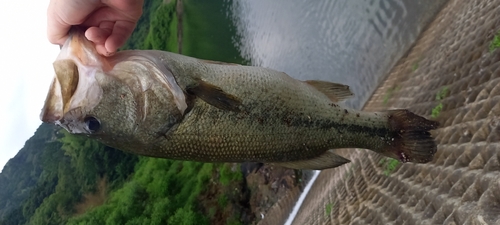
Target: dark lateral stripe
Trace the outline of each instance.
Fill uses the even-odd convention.
[[[368,133],[382,137],[386,137],[388,134],[393,133],[388,128],[380,127],[374,127],[362,126],[354,124],[339,123],[334,121],[328,120],[312,120],[301,118],[292,119],[289,124],[292,126],[301,127],[316,128],[324,130],[332,129],[336,129],[340,133]]]

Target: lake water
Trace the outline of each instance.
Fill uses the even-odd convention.
[[[232,17],[239,35],[238,45],[243,57],[247,59],[254,65],[271,68],[285,72],[291,76],[300,79],[317,79],[341,83],[349,85],[356,96],[345,104],[353,108],[360,108],[395,63],[410,47],[429,20],[446,1],[427,0],[423,1],[404,0],[298,0],[233,0],[231,4]]]

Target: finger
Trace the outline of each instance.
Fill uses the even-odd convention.
[[[113,52],[108,52],[105,47],[104,44],[98,44],[96,45],[95,46],[96,50],[100,55],[107,56],[111,56],[115,53]]]
[[[49,41],[53,44],[56,44],[63,45],[68,36],[68,32],[70,28],[70,25],[66,24],[65,24],[61,21],[59,16],[56,14],[57,1],[58,0],[54,0],[50,1],[49,6],[47,9],[47,37]]]
[[[132,10],[125,11],[109,6],[105,6],[107,7],[102,7],[93,12],[82,24],[89,27],[94,26],[98,26],[103,21],[129,21],[135,23],[138,21],[142,13],[142,9],[140,6],[135,8]],[[137,1],[140,2],[142,1]]]
[[[50,42],[56,44],[62,45],[68,36],[68,32],[72,25],[77,25],[83,23],[88,15],[97,8],[101,6],[100,1],[95,0],[91,1],[77,0],[70,1],[58,0],[51,0],[48,7],[47,12],[47,36]]]
[[[111,34],[106,41],[105,46],[107,51],[110,52],[116,52],[118,48],[119,48],[124,45],[126,41],[131,35],[136,25],[136,23],[135,22],[125,21],[116,21],[114,25],[113,30]]]
[[[100,25],[99,27],[89,27],[85,32],[85,34],[86,38],[96,44],[99,44],[104,45],[109,36],[111,35],[114,24],[114,22],[108,21],[103,21]]]
[[[117,50],[111,51],[106,49],[105,45],[106,41],[110,36],[113,32],[114,22],[108,21],[104,21],[98,26],[100,27],[92,27],[88,28],[85,34],[86,37],[95,44],[97,52],[102,55],[106,56],[110,56],[114,54]]]

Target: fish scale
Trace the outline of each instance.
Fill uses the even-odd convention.
[[[343,109],[337,105],[330,105],[331,101],[324,95],[311,87],[288,76],[284,73],[260,68],[249,68],[237,65],[232,66],[215,64],[206,66],[198,71],[190,71],[194,74],[209,74],[209,76],[202,76],[204,80],[223,88],[225,92],[238,96],[243,99],[242,104],[244,114],[243,118],[238,117],[239,113],[228,113],[198,100],[199,105],[194,105],[196,109],[186,116],[183,122],[171,136],[159,146],[166,150],[171,149],[176,149],[177,136],[181,137],[194,133],[198,135],[197,145],[180,145],[201,152],[205,149],[215,149],[228,153],[219,158],[208,153],[210,160],[217,161],[235,160],[240,161],[266,161],[277,162],[312,158],[319,155],[330,148],[349,147],[346,137],[360,135],[359,133],[352,134],[348,131],[341,135],[335,128],[329,129],[321,129],[322,123],[340,123],[344,121],[344,128],[357,121],[363,125],[367,124],[367,119],[361,120],[356,115],[363,114],[363,118],[370,116],[375,117],[366,113]],[[204,146],[214,134],[226,141],[235,144],[230,146]],[[358,139],[369,143],[358,143],[357,146],[380,146],[386,143],[379,138]],[[388,130],[388,124],[382,122],[383,112],[378,119],[372,118],[370,125]],[[172,60],[177,56],[170,56],[167,63],[174,72],[177,67],[187,66]],[[291,126],[286,120],[300,121]],[[260,87],[255,91],[249,91],[254,87]],[[199,158],[193,160],[204,160]]]
[[[48,95],[40,118],[45,122],[56,123],[72,133],[85,135],[121,150],[146,156],[207,162],[265,162],[298,169],[323,169],[336,167],[350,161],[330,151],[337,148],[365,148],[405,162],[425,163],[431,160],[436,150],[436,144],[428,131],[436,128],[438,124],[405,110],[391,110],[383,112],[364,112],[342,107],[337,103],[353,95],[347,86],[324,81],[299,81],[282,72],[264,68],[238,65],[197,59],[168,52],[136,50],[119,52],[110,58],[99,56],[79,30],[73,30],[58,59],[65,63],[53,63],[57,73]]]

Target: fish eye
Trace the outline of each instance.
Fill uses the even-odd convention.
[[[84,119],[85,124],[86,124],[88,129],[93,133],[98,131],[99,130],[101,125],[100,123],[95,117],[89,116]]]

